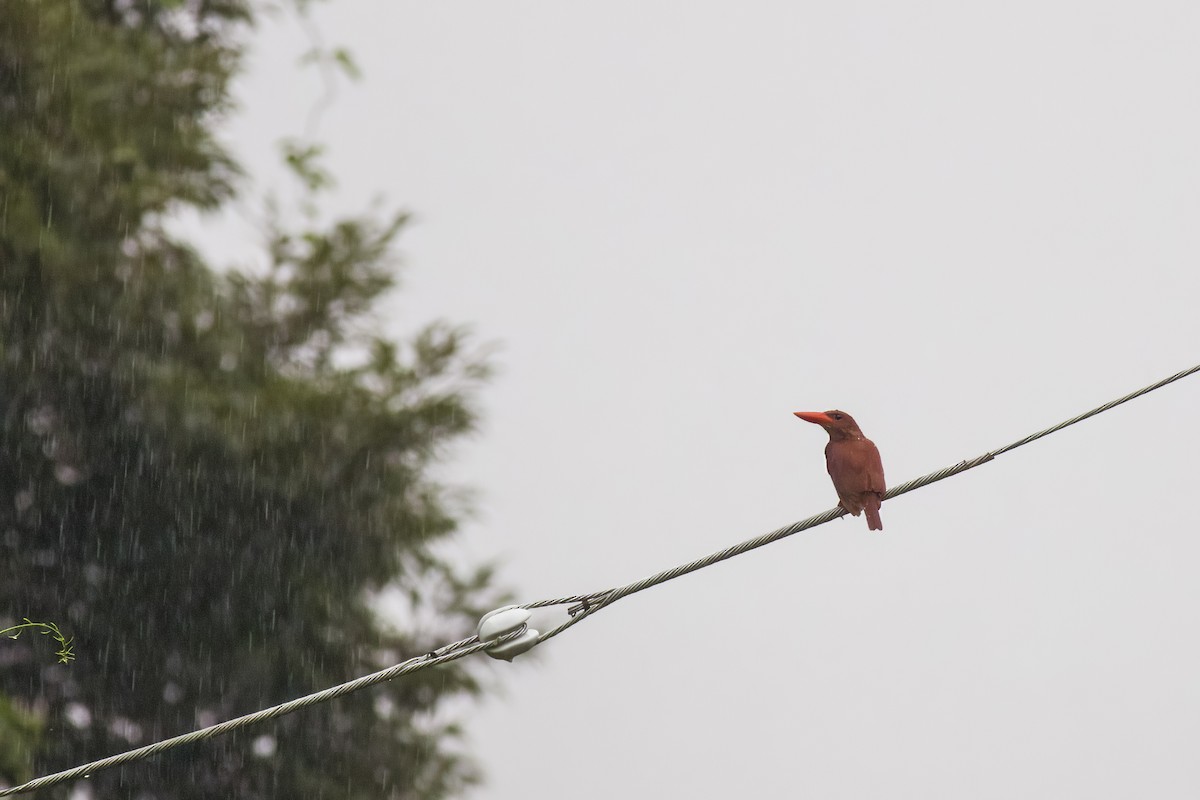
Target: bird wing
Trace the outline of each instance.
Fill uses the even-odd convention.
[[[885,479],[879,451],[870,440],[862,439],[850,441],[831,442],[826,446],[827,469],[839,494],[855,494],[863,492],[876,492],[881,494],[886,491]]]
[[[868,485],[868,490],[882,494],[886,492],[886,484],[880,454],[874,443],[869,440],[864,440],[865,448],[864,459]]]

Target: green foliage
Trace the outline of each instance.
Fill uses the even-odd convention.
[[[23,710],[0,695],[0,786],[6,781],[15,784],[31,779],[30,765],[33,751],[39,741],[43,727],[42,720],[35,715]]]
[[[0,18],[0,625],[12,624],[16,613],[61,620],[81,642],[73,667],[46,663],[25,638],[0,646],[0,778],[12,781],[102,757],[344,681],[461,637],[482,612],[496,603],[489,570],[448,562],[437,549],[465,511],[454,495],[430,478],[430,467],[475,424],[472,395],[487,370],[465,347],[464,331],[439,322],[403,344],[379,336],[369,314],[394,281],[393,243],[405,219],[352,218],[318,229],[293,230],[276,215],[266,243],[268,266],[257,273],[219,273],[161,229],[161,217],[182,204],[213,208],[233,196],[238,169],[215,143],[212,127],[228,109],[228,81],[237,69],[252,8],[241,0],[184,3],[149,0],[7,0]],[[255,729],[90,777],[95,796],[427,798],[453,795],[477,776],[453,744],[457,729],[439,715],[446,699],[480,691],[468,665],[458,661]],[[392,587],[410,600],[410,620],[394,628],[381,625],[371,600]],[[297,145],[298,173],[322,176],[315,148]],[[69,786],[45,794],[65,798]]]
[[[33,622],[26,617],[21,624],[14,625],[4,629],[0,629],[0,636],[7,636],[11,639],[16,640],[24,630],[33,629],[44,635],[52,636],[59,644],[59,649],[56,653],[59,663],[66,664],[74,660],[75,656],[72,647],[72,639],[65,637],[55,623]]]
[[[317,191],[333,186],[333,177],[319,165],[319,159],[324,153],[324,148],[320,145],[292,140],[287,140],[282,143],[282,147],[285,163],[291,170],[306,186],[311,191]]]
[[[334,68],[338,70],[345,76],[353,80],[360,80],[362,76],[361,70],[350,52],[344,48],[324,49],[320,47],[313,47],[301,57],[301,64],[312,64]]]

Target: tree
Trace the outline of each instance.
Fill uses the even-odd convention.
[[[55,620],[75,641],[75,664],[57,665],[33,635],[0,644],[0,780],[12,782],[121,751],[329,686],[459,638],[495,598],[489,570],[448,563],[436,545],[455,530],[462,505],[429,475],[429,467],[474,426],[473,396],[485,367],[466,351],[463,331],[436,323],[405,344],[392,343],[373,330],[368,312],[395,280],[392,244],[405,219],[352,218],[320,230],[293,231],[275,218],[268,237],[269,268],[257,274],[215,273],[194,250],[164,233],[162,218],[183,204],[212,209],[235,196],[238,168],[214,141],[213,127],[229,109],[228,84],[238,67],[253,8],[246,0],[7,0],[0,28],[0,629],[23,617]],[[90,777],[95,797],[437,797],[453,795],[477,776],[440,711],[446,698],[479,692],[478,677],[459,661],[250,730]],[[371,598],[394,586],[405,591],[413,614],[399,631],[379,621]]]

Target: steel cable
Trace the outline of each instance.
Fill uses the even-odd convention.
[[[433,665],[452,661],[494,646],[497,642],[482,642],[472,636],[364,677],[263,710],[47,776],[7,789],[0,789],[0,797],[25,793],[89,775],[93,772],[147,758],[178,746],[203,740],[296,711]],[[527,610],[569,604],[570,619],[538,636],[539,643],[550,639],[623,598],[844,516],[848,512],[837,507],[806,519],[726,548],[709,555],[655,574],[629,584],[588,594],[530,602],[521,606]],[[1199,364],[1157,382],[1000,448],[894,487],[885,494],[885,501],[989,462],[999,456],[1200,371]],[[521,635],[519,631],[498,640],[503,641]]]

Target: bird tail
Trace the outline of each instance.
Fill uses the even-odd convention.
[[[877,495],[871,494],[865,500],[864,505],[864,509],[868,523],[868,530],[878,530],[882,531],[883,527],[879,511],[881,501]]]

